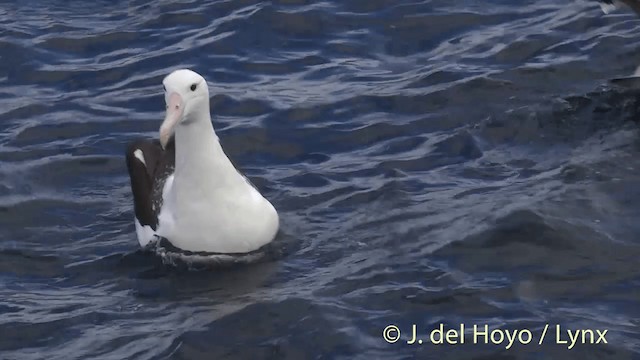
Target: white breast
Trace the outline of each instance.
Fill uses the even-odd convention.
[[[175,246],[184,250],[197,252],[242,253],[253,251],[270,242],[276,234],[278,229],[279,217],[274,207],[257,191],[250,185],[243,181],[239,186],[205,191],[201,188],[185,186],[178,189],[172,178],[165,187],[166,192],[164,196],[165,204],[162,209],[159,218],[160,224],[158,230],[158,235],[165,237]]]

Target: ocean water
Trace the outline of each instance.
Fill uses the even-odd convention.
[[[118,1],[0,1],[0,359],[640,359],[640,124],[640,81],[628,78],[640,63],[640,18],[626,10],[604,15],[594,1],[506,0],[445,1],[334,0]],[[125,145],[135,138],[156,136],[164,111],[161,81],[171,70],[184,67],[200,72],[210,83],[212,119],[225,151],[279,211],[282,225],[273,256],[259,263],[216,270],[172,266],[139,249],[134,231],[132,201],[124,158]],[[440,328],[456,332],[438,345]],[[567,331],[581,335],[574,345]]]

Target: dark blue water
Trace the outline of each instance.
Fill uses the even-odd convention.
[[[520,0],[448,1],[349,0],[103,1],[20,1],[0,3],[0,359],[548,359],[640,359],[640,124],[640,87],[632,81],[613,83],[609,80],[631,75],[640,63],[640,19],[628,11],[604,15],[593,1]],[[171,70],[189,66],[209,80],[214,125],[229,156],[279,210],[283,228],[275,243],[280,251],[267,261],[228,269],[192,271],[168,265],[138,248],[124,150],[130,139],[156,136],[164,110],[161,81]],[[473,344],[473,326],[532,333],[530,344]],[[566,330],[606,330],[606,344],[557,344],[556,325],[561,326],[561,341],[567,341]],[[463,345],[434,345],[427,334],[442,323],[446,329],[466,326]],[[382,339],[383,329],[392,324],[401,329],[401,339],[391,344]],[[410,344],[415,323],[424,344]],[[549,332],[541,345],[537,344],[547,324]]]

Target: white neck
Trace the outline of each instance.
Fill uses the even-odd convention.
[[[182,123],[176,126],[175,135],[176,158],[175,163],[175,181],[177,189],[184,189],[179,196],[179,202],[187,194],[192,193],[198,197],[197,193],[208,192],[234,183],[239,175],[220,145],[219,140],[213,128],[209,112],[208,99],[206,99],[206,104],[193,104],[194,108],[188,113]],[[183,199],[187,202],[191,199]]]

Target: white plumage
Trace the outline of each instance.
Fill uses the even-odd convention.
[[[231,253],[244,253],[253,251],[273,241],[279,227],[279,216],[270,202],[262,196],[234,166],[224,152],[212,125],[209,106],[209,93],[205,79],[193,71],[185,69],[174,71],[163,80],[167,110],[166,117],[160,128],[160,142],[164,148],[172,137],[175,142],[175,171],[166,178],[162,192],[162,205],[157,216],[157,226],[155,232],[150,225],[142,225],[136,217],[136,232],[141,246],[145,246],[158,235],[167,239],[172,245],[183,250],[198,252]],[[146,166],[145,159],[149,162],[149,157],[139,153],[140,149],[134,149],[134,157]]]

